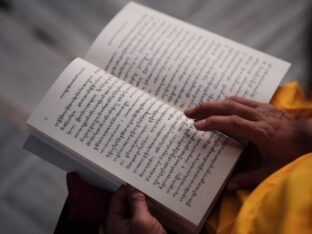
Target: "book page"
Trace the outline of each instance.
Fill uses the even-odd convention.
[[[288,63],[209,32],[135,3],[129,3],[105,28],[93,44],[86,57],[87,60],[122,79],[174,106],[181,109],[205,101],[218,100],[230,96],[240,96],[264,102],[268,102],[290,66]]]
[[[199,223],[233,167],[242,149],[240,145],[217,133],[199,132],[194,129],[192,121],[188,119],[179,111],[167,104],[81,59],[75,59],[63,72],[48,92],[27,122],[32,134],[44,141],[53,145],[57,144],[61,148],[71,157],[99,175],[114,177],[137,188],[195,225]]]

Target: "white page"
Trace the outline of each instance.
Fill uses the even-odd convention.
[[[33,133],[47,142],[51,141],[68,151],[72,152],[71,157],[82,163],[88,168],[103,176],[112,175],[126,182],[140,190],[194,224],[198,225],[236,162],[243,147],[219,134],[196,131],[192,125],[192,121],[188,119],[179,111],[121,80],[103,71],[81,59],[75,59],[65,70],[53,85],[29,119],[28,124]]]
[[[291,64],[214,34],[161,13],[135,3],[129,3],[104,29],[94,43],[86,56],[86,60],[168,103],[180,109],[204,101],[223,99],[228,96],[241,96],[263,102],[268,102]]]

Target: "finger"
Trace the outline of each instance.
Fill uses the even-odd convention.
[[[125,186],[121,186],[113,195],[111,199],[110,205],[108,213],[108,217],[114,218],[117,219],[124,218],[126,215],[127,217],[128,210],[129,212],[127,205],[127,191]]]
[[[250,141],[257,145],[257,143],[261,143],[259,128],[257,122],[254,122],[247,120],[235,115],[230,116],[212,116],[194,123],[195,129],[203,131],[219,131],[224,133],[228,135],[236,136],[243,139]]]
[[[226,99],[226,100],[211,102],[205,102],[195,106],[196,107],[190,108],[185,110],[185,115],[190,118],[194,119],[197,121],[201,119],[209,117],[215,115],[229,116],[230,115],[237,115],[243,118],[250,120],[256,120],[256,113],[254,109],[247,106],[239,103],[230,99]]]
[[[260,105],[264,103],[262,103],[252,100],[236,96],[230,96],[232,97],[228,97],[227,99],[232,100],[243,105],[245,105],[252,108],[256,108]]]
[[[127,186],[128,201],[130,206],[131,212],[134,219],[136,218],[145,217],[150,215],[147,204],[145,195],[141,192],[133,188],[134,187]]]
[[[129,208],[127,202],[127,194],[126,187],[122,186],[112,195],[111,200],[108,212],[106,221],[107,231],[109,233],[119,233],[118,231],[122,229],[127,229],[129,226],[131,216]]]
[[[231,191],[234,190],[241,188],[252,188],[256,186],[262,182],[263,180],[273,172],[270,167],[261,167],[261,168],[253,170],[242,172],[238,174],[233,176],[230,180],[227,186],[227,189]]]

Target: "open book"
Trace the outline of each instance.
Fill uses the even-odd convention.
[[[130,3],[119,12],[101,33],[94,43],[84,59],[78,58],[69,64],[47,93],[27,122],[31,136],[25,147],[61,167],[70,170],[87,171],[99,179],[114,184],[127,183],[142,191],[149,197],[153,211],[159,219],[178,232],[189,233],[199,232],[215,200],[243,150],[243,146],[218,132],[202,132],[196,131],[191,120],[184,117],[183,108],[205,101],[217,100],[236,95],[267,103],[290,66],[288,63],[163,14],[135,3]]]

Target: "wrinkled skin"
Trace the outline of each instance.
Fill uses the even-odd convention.
[[[269,104],[261,103],[238,97],[231,97],[221,101],[205,102],[185,110],[185,115],[189,118],[194,119],[194,124],[195,128],[201,131],[219,131],[235,138],[247,140],[250,144],[244,153],[240,167],[236,174],[230,180],[227,188],[231,190],[243,187],[254,187],[262,181],[273,172],[305,153],[312,151],[311,143],[312,141],[312,130],[311,123],[307,121],[300,121],[292,119],[284,112]]]

